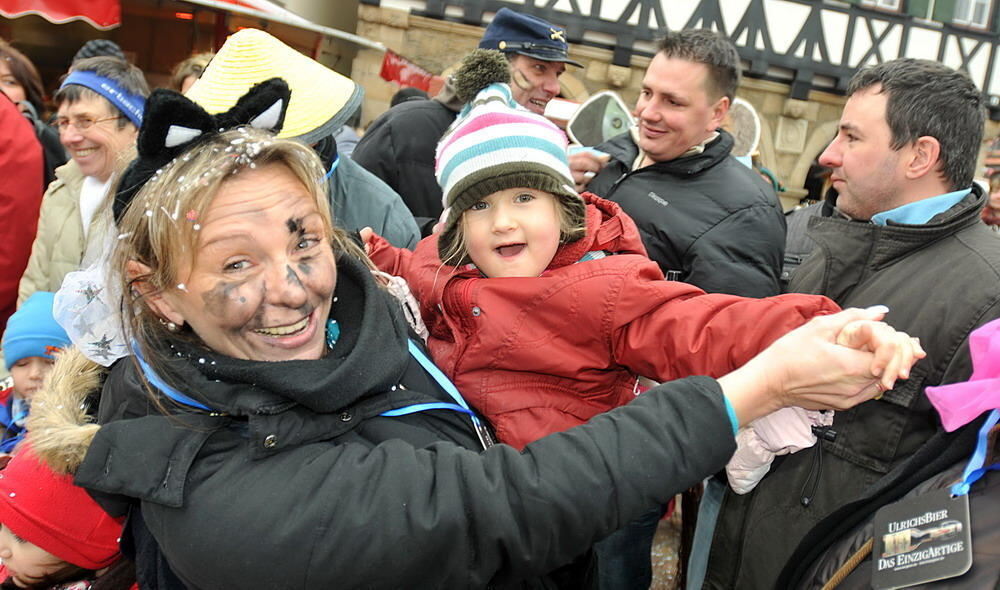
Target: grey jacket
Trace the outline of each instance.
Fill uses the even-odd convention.
[[[886,322],[920,339],[929,356],[915,366],[908,381],[901,381],[880,400],[873,400],[836,415],[832,427],[820,433],[820,444],[779,460],[752,493],[740,497],[727,490],[715,530],[704,587],[709,588],[772,588],[778,575],[806,534],[840,507],[861,496],[940,431],[938,417],[923,392],[926,386],[965,381],[972,374],[967,335],[974,329],[1000,316],[1000,238],[978,219],[986,197],[977,186],[973,194],[924,225],[891,224],[885,227],[833,217],[815,217],[810,220],[810,234],[818,248],[799,268],[792,279],[791,291],[828,295],[843,307],[889,306]]]
[[[420,233],[412,215],[398,194],[381,180],[348,157],[340,156],[337,167],[329,181],[328,192],[334,218],[338,225],[349,231],[354,231],[369,227],[398,247],[414,248],[420,238]]]

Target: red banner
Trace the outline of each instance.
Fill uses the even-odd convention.
[[[395,82],[405,87],[415,87],[433,95],[443,86],[443,78],[437,76],[418,66],[402,56],[388,49],[383,59],[380,75],[384,80]]]
[[[61,24],[74,20],[83,20],[98,29],[109,29],[120,25],[121,19],[120,0],[0,0],[0,14],[8,18],[13,18],[23,16],[27,14],[35,14],[57,24]]]

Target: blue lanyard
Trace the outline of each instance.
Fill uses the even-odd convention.
[[[438,383],[457,403],[436,402],[415,404],[383,412],[381,416],[392,417],[401,416],[431,410],[451,410],[469,415],[478,432],[483,427],[478,417],[469,407],[454,385],[412,340],[408,340],[409,352]],[[176,402],[211,412],[216,411],[190,397],[169,385],[147,364],[137,344],[133,342],[133,352],[147,380],[168,397]],[[333,320],[328,320],[327,329],[327,343],[332,347],[340,333],[339,325]]]
[[[340,159],[339,154],[334,160],[329,171],[324,174],[323,181],[327,180],[331,177],[338,166]]]
[[[1000,421],[1000,410],[994,409],[989,415],[986,421],[979,431],[976,448],[963,473],[962,480],[951,487],[952,496],[960,496],[968,493],[971,486],[989,470],[1000,470],[1000,462],[989,466],[984,466],[987,451],[988,437],[990,430]]]
[[[408,342],[409,352],[457,404],[439,403],[417,404],[381,414],[387,416],[402,415],[422,411],[426,409],[452,409],[469,415],[476,427],[482,427],[478,417],[470,408],[455,386],[432,361],[428,358],[411,338]],[[428,406],[440,406],[434,408]]]
[[[468,414],[472,422],[478,438],[484,450],[494,445],[493,437],[469,406],[455,386],[439,368],[428,358],[411,338],[408,342],[409,352],[452,398],[456,401],[458,405],[450,404],[440,404],[442,409],[450,409]],[[383,415],[400,415],[422,411],[426,409],[439,409],[427,407],[435,404],[419,404],[394,410],[399,414],[384,413]]]
[[[135,356],[142,370],[144,375],[149,382],[167,396],[176,402],[208,411],[213,413],[214,410],[177,390],[168,384],[159,377],[146,362],[137,344],[133,342],[132,348]]]

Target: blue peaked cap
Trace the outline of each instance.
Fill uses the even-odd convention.
[[[503,7],[496,14],[479,43],[478,48],[497,50],[507,53],[516,53],[544,61],[568,63],[580,67],[584,67],[580,63],[569,58],[565,29],[555,26],[540,18]]]

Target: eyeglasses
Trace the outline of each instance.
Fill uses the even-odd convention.
[[[124,117],[121,115],[96,119],[92,117],[83,115],[72,118],[62,117],[57,118],[54,125],[60,133],[64,133],[72,123],[72,126],[79,131],[85,131],[97,123],[105,121],[122,119]]]

